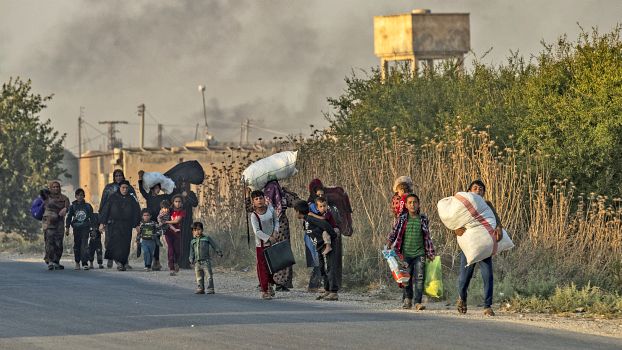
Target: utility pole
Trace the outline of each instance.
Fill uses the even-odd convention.
[[[240,136],[239,145],[241,148],[243,144],[244,123],[245,122],[241,122]]]
[[[121,140],[116,138],[116,135],[118,131],[116,128],[117,123],[118,124],[128,124],[128,122],[126,121],[100,121],[99,124],[104,124],[108,126],[108,150],[114,150],[114,148],[121,148],[122,146],[122,142]]]
[[[82,105],[80,108],[80,112],[78,120],[78,158],[80,158],[82,154],[82,128],[84,113],[84,108]]]
[[[250,123],[250,119],[246,119],[245,122],[244,132],[245,134],[245,144],[248,145],[249,143],[249,133]]]
[[[143,103],[138,106],[138,115],[141,119],[140,120],[140,149],[144,148],[144,144],[145,124],[145,104]]]
[[[158,124],[157,127],[157,142],[158,148],[162,148],[162,140],[163,128],[163,124]]]

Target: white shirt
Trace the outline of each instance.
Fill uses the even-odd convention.
[[[261,247],[263,242],[268,242],[271,235],[274,231],[278,232],[279,228],[279,222],[278,217],[273,207],[269,205],[265,213],[263,214],[250,213],[250,218],[252,227],[255,235],[255,239],[256,247]],[[261,222],[261,226],[257,218],[258,215]]]

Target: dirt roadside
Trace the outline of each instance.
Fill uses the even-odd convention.
[[[449,305],[445,302],[426,302],[427,310],[421,312],[443,315],[449,317],[483,320],[494,322],[509,322],[545,328],[618,338],[622,338],[622,319],[610,319],[591,317],[579,314],[574,315],[557,315],[516,313],[504,311],[497,303],[494,308],[497,315],[493,318],[483,316],[483,309],[471,306],[467,315],[458,315],[453,305]],[[190,270],[183,270],[176,276],[170,276],[168,271],[155,272],[142,270],[141,264],[137,261],[132,262],[134,268],[126,272],[119,272],[114,269],[97,269],[90,271],[72,271],[73,261],[64,258],[62,263],[67,267],[65,273],[82,273],[86,274],[111,273],[128,278],[138,278],[154,282],[177,286],[188,290],[189,295],[193,293],[195,287],[194,272]],[[231,269],[217,267],[214,269],[216,293],[253,298],[258,298],[257,281],[254,269],[246,271],[239,271]],[[400,294],[390,293],[381,290],[363,293],[351,292],[340,292],[338,304],[353,305],[364,309],[397,312],[417,312],[412,310],[401,310]],[[288,292],[277,292],[275,299],[286,302],[322,303],[315,300],[317,293],[310,293],[300,288],[295,288]],[[32,255],[20,255],[4,253],[0,253],[0,261],[16,261],[41,263],[41,268],[45,269],[41,257]]]

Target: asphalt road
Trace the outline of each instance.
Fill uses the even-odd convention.
[[[494,320],[469,320],[422,312],[373,312],[366,309],[326,302],[306,303],[279,300],[265,301],[228,295],[196,296],[187,289],[149,282],[118,273],[104,273],[67,270],[61,271],[47,271],[42,263],[0,262],[0,349],[265,349],[380,349],[622,349],[622,340],[518,325]]]

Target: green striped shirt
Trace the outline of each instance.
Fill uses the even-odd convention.
[[[403,249],[402,249],[404,257],[417,257],[421,256],[425,254],[424,245],[423,233],[421,227],[421,221],[419,215],[415,216],[409,216],[409,217],[405,232],[402,245]]]

